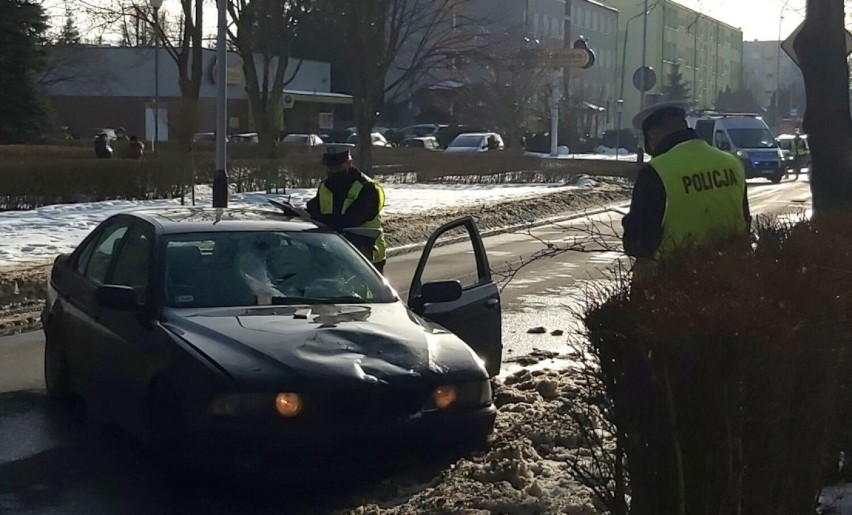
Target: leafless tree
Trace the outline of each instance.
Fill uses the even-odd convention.
[[[476,34],[467,29],[472,25],[471,17],[464,13],[464,0],[320,0],[322,16],[326,17],[331,27],[330,36],[344,40],[345,66],[351,81],[360,152],[359,164],[366,172],[372,167],[372,148],[371,135],[384,101],[391,102],[409,93],[422,77],[449,60],[468,51],[477,44]]]
[[[282,115],[281,101],[285,87],[293,80],[301,67],[302,59],[298,60],[294,70],[289,71],[291,43],[301,19],[309,13],[313,0],[229,0],[228,8],[232,23],[229,29],[229,38],[241,58],[250,107],[261,141],[269,145],[273,156],[278,133],[281,127]]]
[[[547,110],[549,70],[540,66],[534,53],[520,49],[517,41],[507,41],[499,35],[488,35],[484,46],[472,52],[467,60],[469,64],[462,68],[462,82],[466,84],[460,92],[456,110],[460,117],[472,124],[497,130],[506,137],[509,145],[515,145],[521,140],[521,130],[544,130],[546,117],[540,115]]]
[[[82,2],[94,24],[92,29],[118,35],[129,43],[151,43],[150,34],[143,26],[151,27],[161,45],[173,60],[178,68],[178,81],[181,92],[181,102],[177,118],[176,136],[183,149],[190,150],[193,136],[198,122],[198,102],[203,75],[203,22],[204,0],[180,0],[179,27],[174,35],[167,24],[157,23],[147,2],[140,0],[120,0],[109,4]]]
[[[803,30],[794,45],[800,59],[806,89],[807,105],[803,125],[804,130],[810,135],[809,141],[812,151],[811,187],[814,212],[845,210],[852,208],[852,155],[848,150],[852,145],[852,121],[850,117],[849,84],[849,70],[846,59],[844,0],[808,0],[806,18]]]

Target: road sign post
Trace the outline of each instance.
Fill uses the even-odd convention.
[[[800,58],[796,52],[794,44],[804,27],[804,22],[795,29],[781,45],[781,47],[784,51],[798,67],[801,67]],[[852,34],[847,30],[845,35],[846,37],[846,52],[847,58],[852,52]]]

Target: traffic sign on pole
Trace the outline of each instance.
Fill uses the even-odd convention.
[[[797,66],[801,67],[800,58],[797,53],[794,46],[795,41],[803,30],[804,26],[804,22],[801,23],[788,37],[780,46]],[[845,35],[846,41],[846,55],[849,56],[852,52],[852,34],[847,30]]]
[[[594,58],[590,50],[582,49],[576,49],[572,48],[563,50],[542,52],[539,58],[539,67],[568,68],[583,68],[592,63]]]

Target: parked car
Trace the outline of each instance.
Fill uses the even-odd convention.
[[[482,133],[464,133],[457,136],[446,149],[445,152],[452,153],[478,153],[496,150],[503,150],[505,146],[502,138],[499,134],[491,132],[484,132]]]
[[[257,133],[240,133],[236,134],[232,134],[229,138],[229,142],[234,143],[242,143],[255,144],[259,143],[259,137]]]
[[[407,306],[367,259],[341,235],[327,227],[273,211],[172,207],[117,214],[104,221],[70,254],[59,255],[54,264],[42,318],[45,335],[45,380],[49,396],[62,401],[82,396],[92,417],[138,435],[156,447],[183,441],[266,453],[275,449],[322,448],[357,438],[410,437],[416,446],[426,441],[480,439],[492,431],[495,418],[490,379],[499,372],[502,355],[500,293],[492,279],[485,249],[473,218],[463,218],[439,228],[428,241],[411,284]],[[437,240],[450,231],[464,230],[470,239],[479,276],[474,285],[463,289],[458,280],[422,284],[422,274]]]
[[[311,146],[319,146],[324,143],[323,139],[317,134],[287,134],[281,141],[281,143],[290,145]]]
[[[391,145],[387,140],[380,132],[374,132],[371,134],[372,142],[373,147],[390,147]],[[358,133],[353,133],[347,139],[346,143],[351,144],[357,145],[359,142]]]
[[[441,149],[440,145],[435,137],[431,136],[427,136],[425,137],[421,137],[409,138],[402,141],[398,146],[405,148],[420,148],[433,151],[440,151]]]
[[[215,132],[198,132],[193,137],[193,142],[216,142],[216,136]],[[230,138],[226,137],[226,141],[230,141]]]
[[[433,136],[442,128],[448,126],[445,124],[419,124],[406,127],[400,130],[404,139],[407,139],[416,137]]]

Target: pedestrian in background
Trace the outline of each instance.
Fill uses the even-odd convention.
[[[124,158],[128,157],[129,147],[129,140],[126,131],[123,127],[120,127],[115,130],[115,140],[111,143],[114,153],[117,158]]]
[[[104,132],[95,137],[94,142],[94,149],[96,158],[103,159],[107,158],[111,158],[113,154],[113,150],[110,145],[108,137]]]
[[[793,158],[793,165],[795,174],[795,178],[797,181],[804,165],[805,156],[807,153],[807,149],[799,128],[795,129],[795,136],[791,143],[791,154]]]
[[[129,141],[128,149],[127,153],[127,157],[131,159],[141,159],[143,155],[145,146],[143,142],[139,141],[138,137],[134,135],[131,135]]]

